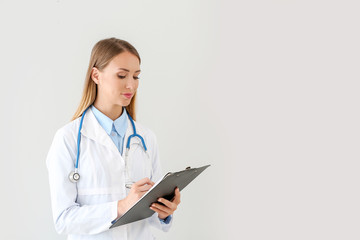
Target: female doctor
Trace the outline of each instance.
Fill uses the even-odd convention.
[[[150,230],[150,225],[168,232],[173,219],[173,214],[180,202],[180,195],[179,188],[175,189],[175,196],[171,201],[161,198],[150,207],[155,213],[149,218],[110,229],[111,223],[123,214],[162,177],[157,143],[155,134],[150,130],[136,121],[135,108],[136,92],[139,84],[140,64],[140,57],[136,49],[126,41],[114,38],[107,38],[96,43],[92,50],[81,102],[71,122],[57,130],[47,156],[46,163],[48,169],[53,217],[56,231],[61,234],[68,234],[68,239],[154,239]]]

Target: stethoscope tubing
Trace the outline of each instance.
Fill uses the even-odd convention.
[[[145,152],[147,152],[147,148],[144,140],[143,137],[137,134],[136,131],[135,125],[133,120],[129,114],[128,116],[132,125],[133,130],[133,134],[128,137],[128,139],[126,147],[128,150],[130,147],[130,142],[132,137],[138,137],[142,142],[142,144],[144,148]]]
[[[86,112],[91,106],[91,105],[85,109],[83,113],[81,118],[78,132],[77,145],[77,154],[75,167],[74,172],[70,173],[69,177],[72,182],[76,182],[80,179],[80,175],[78,173],[78,168],[80,152],[81,131],[83,123],[83,120]],[[134,137],[138,137],[141,141],[146,154],[149,157],[144,139],[141,135],[137,134],[135,125],[133,120],[131,116],[128,114],[133,130],[133,134],[129,136],[127,141],[126,148],[125,156],[126,160],[127,160],[129,149],[130,151],[130,143],[132,138]]]
[[[83,119],[87,110],[91,107],[89,106],[90,107],[86,108],[82,115],[79,128],[77,142],[77,155],[75,168],[75,172],[77,172],[78,168],[79,158],[80,152],[80,148],[81,134],[81,130],[83,122]]]

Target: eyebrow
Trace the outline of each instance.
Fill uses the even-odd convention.
[[[129,70],[124,68],[118,68],[119,70],[123,70],[129,72]],[[134,71],[136,72],[140,72],[142,70],[136,70],[138,71]]]

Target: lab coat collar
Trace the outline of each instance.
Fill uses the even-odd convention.
[[[107,147],[112,150],[118,152],[120,155],[120,153],[112,140],[101,125],[100,125],[92,111],[88,109],[84,117],[81,132],[81,134],[88,138],[89,138]],[[133,132],[132,126],[130,121],[128,117],[127,119],[128,123],[123,145],[123,154],[124,154],[128,138]],[[141,140],[134,136],[131,140],[131,144],[138,143],[142,142],[141,141]],[[136,121],[135,123],[134,121],[137,133],[143,136],[143,132],[141,128],[138,128]]]
[[[115,127],[115,131],[121,136],[123,137],[125,134],[127,127],[127,122],[128,124],[127,118],[128,118],[126,109],[124,106],[121,116],[120,116],[116,119],[114,121],[107,116],[96,108],[93,104],[90,108],[96,118],[102,127],[104,128],[108,135],[110,135],[113,128],[114,127]]]

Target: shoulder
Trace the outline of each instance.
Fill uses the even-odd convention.
[[[54,140],[62,140],[69,143],[74,141],[76,139],[80,123],[80,119],[81,117],[78,118],[69,122],[58,129],[56,131],[54,136]]]
[[[46,161],[48,166],[56,165],[64,162],[63,160],[65,156],[65,158],[74,159],[76,154],[77,128],[79,125],[79,119],[75,119],[56,130],[55,134],[53,138],[52,143],[48,152]]]

